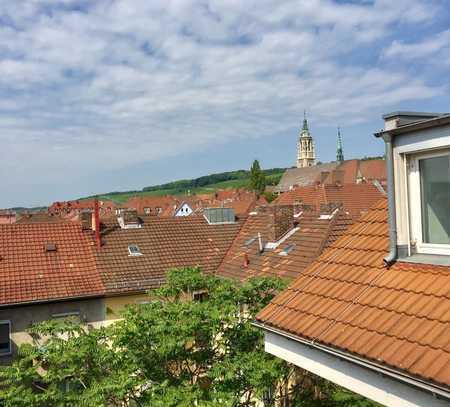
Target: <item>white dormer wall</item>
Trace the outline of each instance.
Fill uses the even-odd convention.
[[[192,208],[186,203],[183,203],[180,208],[176,211],[175,216],[190,216],[193,212]]]
[[[414,251],[414,243],[421,239],[419,226],[421,221],[420,210],[420,187],[418,183],[418,177],[417,158],[427,154],[446,153],[450,154],[450,124],[444,126],[434,127],[413,132],[397,135],[393,139],[394,170],[395,184],[396,217],[397,223],[397,244],[399,251],[401,257],[409,255]],[[438,251],[434,254],[445,254]],[[391,129],[390,124],[386,129]]]

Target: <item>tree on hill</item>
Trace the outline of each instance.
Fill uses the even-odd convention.
[[[261,170],[260,165],[258,160],[254,160],[250,170],[250,174],[249,189],[258,193],[261,194],[264,192],[266,185],[266,178],[264,172]]]
[[[256,405],[255,399],[263,400],[266,407],[280,405],[280,399],[289,393],[292,406],[356,406],[351,395],[351,404],[335,386],[305,372],[298,374],[298,370],[265,352],[262,332],[252,325],[253,316],[284,286],[279,279],[258,278],[241,284],[211,276],[204,276],[198,268],[172,269],[168,275],[168,284],[149,296],[149,303],[130,306],[123,315],[123,319],[110,326],[97,329],[86,329],[72,320],[52,320],[34,327],[30,331],[36,343],[21,345],[18,359],[10,366],[0,367],[0,405],[5,407],[92,406],[214,407],[248,407]],[[194,293],[203,293],[193,301],[188,300]],[[295,386],[290,385],[295,374],[299,379]]]

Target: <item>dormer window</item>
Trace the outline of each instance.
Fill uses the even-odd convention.
[[[412,240],[416,245],[417,253],[440,254],[450,254],[450,150],[442,150],[431,153],[417,155],[411,158],[409,169],[410,197],[411,212],[410,221]]]
[[[144,210],[144,214],[149,215],[151,212],[151,208],[147,207],[145,207]]]
[[[136,245],[129,245],[128,248],[129,256],[141,256],[142,254],[138,246]]]

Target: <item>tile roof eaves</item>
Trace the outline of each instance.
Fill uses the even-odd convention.
[[[102,298],[105,296],[105,292],[104,291],[96,293],[84,295],[56,297],[52,298],[35,300],[28,300],[18,302],[8,303],[0,303],[0,309],[5,308],[25,306],[30,305],[34,305],[50,303],[56,303],[68,301],[85,300],[89,299]]]
[[[381,364],[369,359],[363,358],[358,355],[333,347],[289,333],[256,320],[252,323],[257,327],[262,329],[279,335],[327,353],[379,372],[394,378],[422,388],[433,393],[439,394],[447,398],[450,398],[450,389],[444,385],[433,381],[425,380],[420,377],[413,376],[407,372],[403,372],[390,366],[385,364]]]

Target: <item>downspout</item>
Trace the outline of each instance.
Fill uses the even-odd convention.
[[[389,228],[390,250],[389,254],[384,258],[384,262],[388,267],[394,263],[397,258],[397,235],[396,212],[395,193],[394,170],[392,136],[389,132],[382,135],[385,142],[386,161],[387,171],[388,195],[388,220]]]

